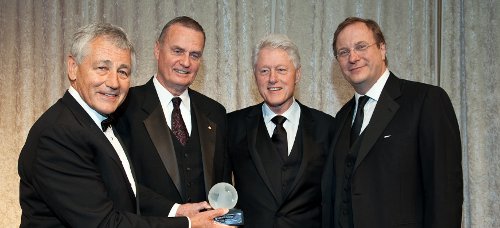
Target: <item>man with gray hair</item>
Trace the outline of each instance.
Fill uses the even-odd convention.
[[[228,152],[230,157],[236,188],[239,194],[239,199],[237,207],[243,210],[245,218],[245,227],[284,227],[288,228],[299,227],[321,227],[321,194],[320,183],[325,159],[330,152],[330,143],[334,133],[334,117],[301,104],[294,97],[295,87],[301,77],[300,57],[297,46],[285,35],[272,34],[263,38],[257,45],[253,54],[253,72],[259,92],[263,98],[265,102],[228,114]]]
[[[110,24],[100,23],[85,26],[76,32],[73,38],[70,54],[67,59],[67,73],[71,86],[65,94],[37,120],[31,129],[19,158],[18,169],[20,180],[20,201],[22,212],[20,227],[208,227],[217,227],[222,225],[214,223],[213,218],[224,214],[226,210],[215,210],[198,214],[189,218],[142,217],[138,209],[140,203],[154,200],[158,206],[162,208],[162,197],[149,194],[147,190],[136,184],[134,173],[124,149],[111,124],[110,116],[124,100],[128,91],[135,61],[135,55],[133,46],[122,29]]]

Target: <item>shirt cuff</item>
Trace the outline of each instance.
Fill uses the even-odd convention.
[[[181,204],[175,203],[172,207],[168,215],[168,217],[176,217],[176,213],[180,205]],[[190,225],[189,227],[191,227]]]

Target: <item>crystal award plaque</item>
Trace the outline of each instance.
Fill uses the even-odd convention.
[[[233,208],[237,205],[238,195],[236,189],[230,184],[222,182],[213,186],[210,190],[208,196],[208,200],[210,205],[215,209],[222,208],[226,208],[230,210],[227,214],[214,218],[215,221],[224,224],[234,226],[239,226],[244,224],[243,213],[241,210]]]

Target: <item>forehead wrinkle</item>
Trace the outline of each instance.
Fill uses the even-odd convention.
[[[112,61],[110,60],[98,60],[94,62],[96,63],[94,64],[98,64],[102,63],[108,66],[112,65]]]

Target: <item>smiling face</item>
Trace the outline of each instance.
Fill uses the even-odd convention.
[[[169,92],[176,96],[182,94],[194,80],[199,69],[204,46],[204,37],[202,32],[183,26],[180,24],[173,24],[168,30],[162,41],[158,41],[155,46],[154,53],[158,63],[158,80]]]
[[[300,68],[296,69],[287,52],[281,49],[268,48],[264,48],[259,51],[255,66],[254,73],[259,92],[266,103],[275,114],[282,114],[290,107],[293,102],[293,96],[296,83],[299,82],[301,74]]]
[[[373,33],[363,22],[357,22],[347,26],[338,35],[336,43],[336,50],[346,49],[350,49],[350,55],[344,58],[339,56],[337,60],[345,78],[359,94],[364,94],[371,88],[386,69],[385,58],[386,51],[384,43],[377,44],[369,46],[366,50],[358,52],[351,49],[362,44],[368,45],[376,43]]]
[[[103,115],[107,115],[113,113],[124,100],[128,92],[130,84],[131,64],[131,52],[117,47],[105,37],[101,36],[96,38],[90,42],[87,48],[87,54],[79,65],[72,56],[68,57],[67,65],[68,75],[71,85],[80,95],[85,102],[93,109]]]

